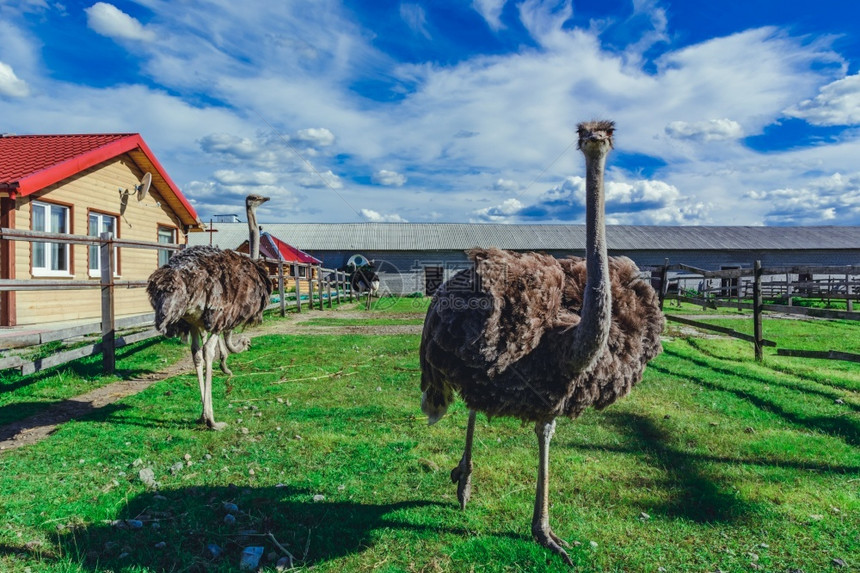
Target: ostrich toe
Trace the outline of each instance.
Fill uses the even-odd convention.
[[[451,482],[457,484],[457,495],[461,509],[465,509],[471,495],[471,480],[472,466],[471,462],[466,462],[464,459],[459,464],[452,469],[451,474]]]
[[[573,563],[567,552],[561,547],[571,547],[568,543],[560,538],[548,527],[542,527],[539,525],[533,525],[532,530],[533,536],[536,542],[561,556],[569,566],[573,566]]]

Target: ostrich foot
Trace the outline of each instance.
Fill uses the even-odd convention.
[[[532,530],[533,536],[536,542],[561,556],[569,566],[573,566],[573,562],[563,547],[571,547],[568,543],[556,535],[548,526],[542,527],[538,525],[533,525]]]
[[[202,415],[196,422],[201,425],[205,425],[209,429],[215,431],[221,431],[227,428],[228,424],[225,422],[216,422],[213,420],[209,420],[205,418],[206,417]]]
[[[452,469],[450,476],[452,483],[457,483],[457,495],[461,509],[464,510],[471,496],[471,480],[472,466],[471,461],[466,461],[465,459],[461,459],[460,463]]]

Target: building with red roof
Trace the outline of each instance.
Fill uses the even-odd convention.
[[[121,239],[181,244],[187,244],[187,233],[204,228],[196,212],[139,134],[75,134],[71,135],[46,135],[0,136],[0,227],[7,229],[96,236],[108,230]],[[97,248],[84,244],[32,242],[2,238],[0,242],[0,279],[65,281],[84,280],[99,284],[100,272]],[[0,327],[100,317],[100,293],[97,287],[66,291],[73,299],[63,296],[64,304],[58,304],[57,291],[0,291]],[[144,279],[169,256],[169,252],[150,249],[118,248],[115,276],[127,280]],[[117,295],[116,312],[117,316],[149,313],[151,309],[143,289],[125,289]]]

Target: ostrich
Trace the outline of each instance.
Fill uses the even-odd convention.
[[[222,430],[227,423],[215,422],[212,401],[212,362],[219,355],[221,369],[228,374],[232,374],[226,364],[227,354],[245,351],[251,344],[247,335],[233,341],[232,331],[240,326],[258,324],[262,319],[262,313],[268,303],[272,287],[265,264],[257,259],[259,252],[259,231],[254,210],[269,198],[250,194],[246,200],[252,259],[234,251],[208,246],[196,246],[180,251],[149,277],[147,292],[156,314],[155,324],[157,329],[168,336],[191,336],[191,350],[201,393],[202,413],[199,421],[214,430]]]
[[[539,464],[532,527],[534,540],[573,564],[562,545],[569,546],[550,529],[548,512],[549,446],[559,416],[575,418],[591,405],[600,410],[626,394],[641,379],[646,363],[661,351],[660,336],[665,323],[653,288],[640,278],[635,264],[625,257],[608,258],[605,234],[603,177],[606,157],[613,145],[614,122],[597,121],[578,124],[578,146],[586,160],[586,257],[558,260],[545,254],[512,252],[495,249],[476,249],[469,253],[475,269],[462,271],[439,288],[428,310],[420,346],[422,409],[431,425],[444,415],[457,391],[469,409],[464,455],[451,473],[451,480],[458,484],[458,500],[463,510],[471,495],[472,449],[476,411],[492,416],[512,416],[534,424],[539,446]]]
[[[357,268],[352,275],[350,280],[351,286],[351,290],[359,297],[366,292],[368,296],[366,309],[370,309],[372,296],[377,295],[380,287],[380,281],[378,275],[373,269],[372,265],[365,265]]]

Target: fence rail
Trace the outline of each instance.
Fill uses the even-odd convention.
[[[764,267],[756,260],[751,268],[724,269],[717,271],[706,270],[684,264],[669,265],[668,260],[663,266],[652,268],[652,283],[659,288],[661,308],[665,299],[698,304],[705,308],[726,307],[753,310],[753,336],[730,329],[667,314],[669,320],[723,333],[736,338],[753,342],[756,360],[762,360],[762,346],[776,346],[773,341],[765,340],[762,335],[762,316],[765,311],[830,319],[860,320],[860,312],[853,312],[853,302],[860,300],[860,266],[799,266]],[[846,301],[847,311],[793,306],[792,295],[825,300],[842,299]],[[809,357],[853,360],[848,353],[831,351],[805,354]],[[681,280],[700,279],[696,297],[686,296],[687,289],[680,289]],[[681,271],[694,275],[668,279],[668,271]],[[711,286],[711,280],[720,280],[719,286]],[[797,355],[779,350],[778,355]],[[815,279],[812,277],[825,275],[828,279]],[[670,283],[674,281],[674,293],[670,291]],[[780,276],[779,280],[773,280],[773,276]],[[792,280],[792,275],[797,275],[797,280]]]
[[[149,283],[145,280],[118,280],[113,276],[115,248],[150,249],[177,251],[187,246],[180,245],[114,238],[111,233],[103,233],[100,237],[0,228],[0,240],[57,243],[98,246],[101,273],[98,280],[34,279],[30,280],[0,279],[0,291],[27,291],[101,289],[101,321],[62,329],[21,335],[23,339],[39,344],[79,336],[101,333],[101,342],[33,361],[14,356],[0,359],[0,368],[21,368],[23,374],[30,373],[86,356],[102,353],[104,373],[112,373],[115,369],[115,350],[121,346],[156,336],[158,332],[152,329],[139,333],[117,337],[117,330],[124,327],[152,325],[154,314],[120,318],[115,317],[115,288],[143,288]],[[322,311],[326,298],[330,309],[335,298],[339,304],[345,295],[354,300],[346,272],[304,263],[295,263],[274,259],[263,258],[264,263],[277,270],[269,276],[275,280],[278,301],[268,305],[267,309],[279,309],[283,317],[289,304],[301,313],[306,290],[308,308],[313,310],[315,303]],[[288,302],[286,280],[295,281],[295,300]]]

